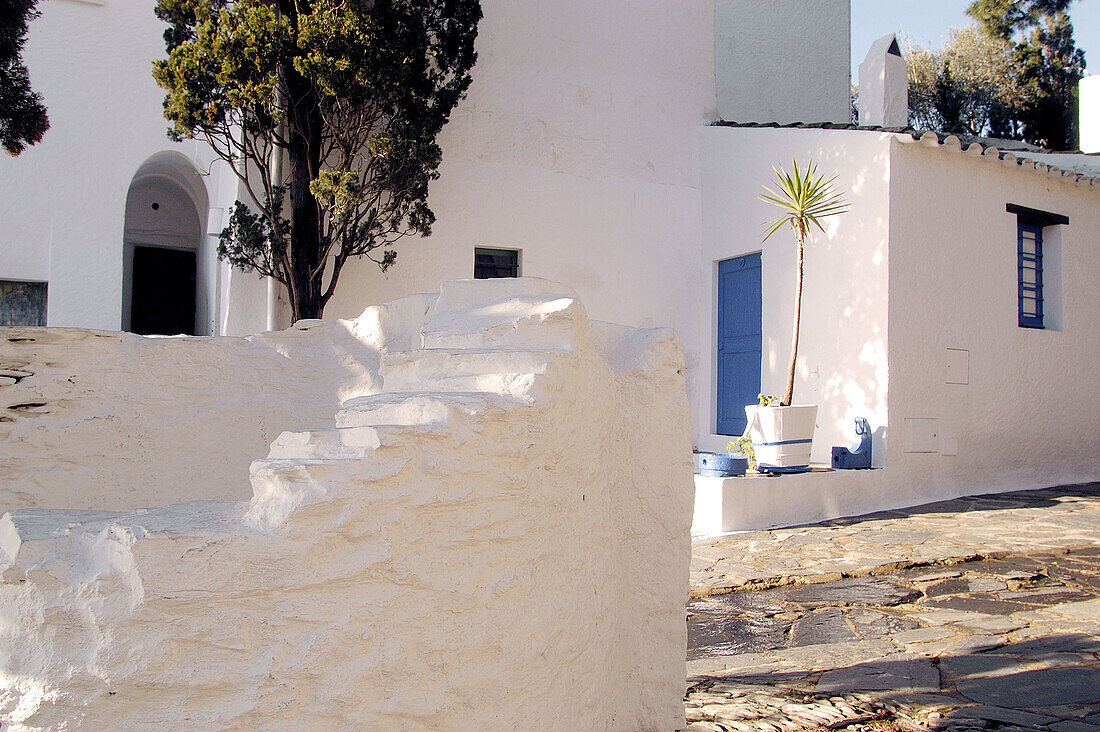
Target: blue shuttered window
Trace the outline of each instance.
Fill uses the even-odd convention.
[[[1018,323],[1020,327],[1043,329],[1047,328],[1044,318],[1044,271],[1043,232],[1046,227],[1069,225],[1069,218],[1063,215],[1010,203],[1006,205],[1006,212],[1017,215]],[[1054,269],[1050,274],[1055,278],[1052,292],[1057,293],[1059,275],[1057,249],[1054,253]],[[1055,293],[1053,318],[1058,319],[1059,302]]]
[[[1019,219],[1018,224],[1018,285],[1019,323],[1020,327],[1043,328],[1043,255],[1042,250],[1043,240],[1042,227]]]

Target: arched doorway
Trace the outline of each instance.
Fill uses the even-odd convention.
[[[123,300],[122,329],[142,334],[199,334],[206,319],[199,311],[199,250],[204,232],[207,207],[206,189],[198,173],[189,160],[180,153],[165,151],[153,155],[142,164],[134,176],[127,195],[124,227]]]

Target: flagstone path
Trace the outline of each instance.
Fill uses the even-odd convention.
[[[959,499],[911,509],[799,528],[748,533],[696,543],[688,618],[689,633],[687,713],[692,732],[730,730],[1000,730],[1043,729],[1058,732],[1100,732],[1100,484]]]

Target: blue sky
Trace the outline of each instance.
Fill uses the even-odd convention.
[[[948,40],[948,28],[967,26],[971,21],[965,12],[970,0],[921,0],[915,3],[904,0],[852,0],[852,75],[855,82],[857,68],[874,40],[889,33],[906,34],[922,47],[940,47]],[[1070,8],[1077,45],[1085,51],[1088,70],[1093,74],[1100,73],[1100,0],[1076,0]]]

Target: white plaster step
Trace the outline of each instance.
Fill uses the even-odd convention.
[[[396,474],[408,463],[410,456],[402,452],[377,453],[368,460],[278,457],[252,461],[250,468],[250,478],[254,496],[245,514],[245,520],[268,528],[281,524],[299,506],[321,500],[333,490],[355,490],[370,483]]]
[[[429,315],[421,328],[421,341],[425,348],[475,349],[489,347],[535,348],[559,351],[570,351],[574,348],[578,317],[583,318],[584,312],[579,302],[568,296],[531,295],[527,296],[514,296],[498,302],[480,303],[466,310],[451,310]]]
[[[380,370],[383,380],[383,390],[387,392],[407,392],[423,390],[438,392],[477,392],[519,396],[528,394],[538,376],[545,374],[553,361],[570,355],[543,350],[514,349],[429,349],[383,352]]]
[[[343,426],[339,427],[296,431],[284,431],[271,443],[268,459],[280,460],[285,459],[357,460],[368,457],[383,444],[395,444],[402,434],[408,435],[409,428],[402,426]]]
[[[458,417],[477,416],[492,408],[505,409],[530,403],[530,400],[505,395],[475,392],[384,392],[346,400],[336,415],[337,427],[348,427],[396,425],[443,428],[451,424]]]

